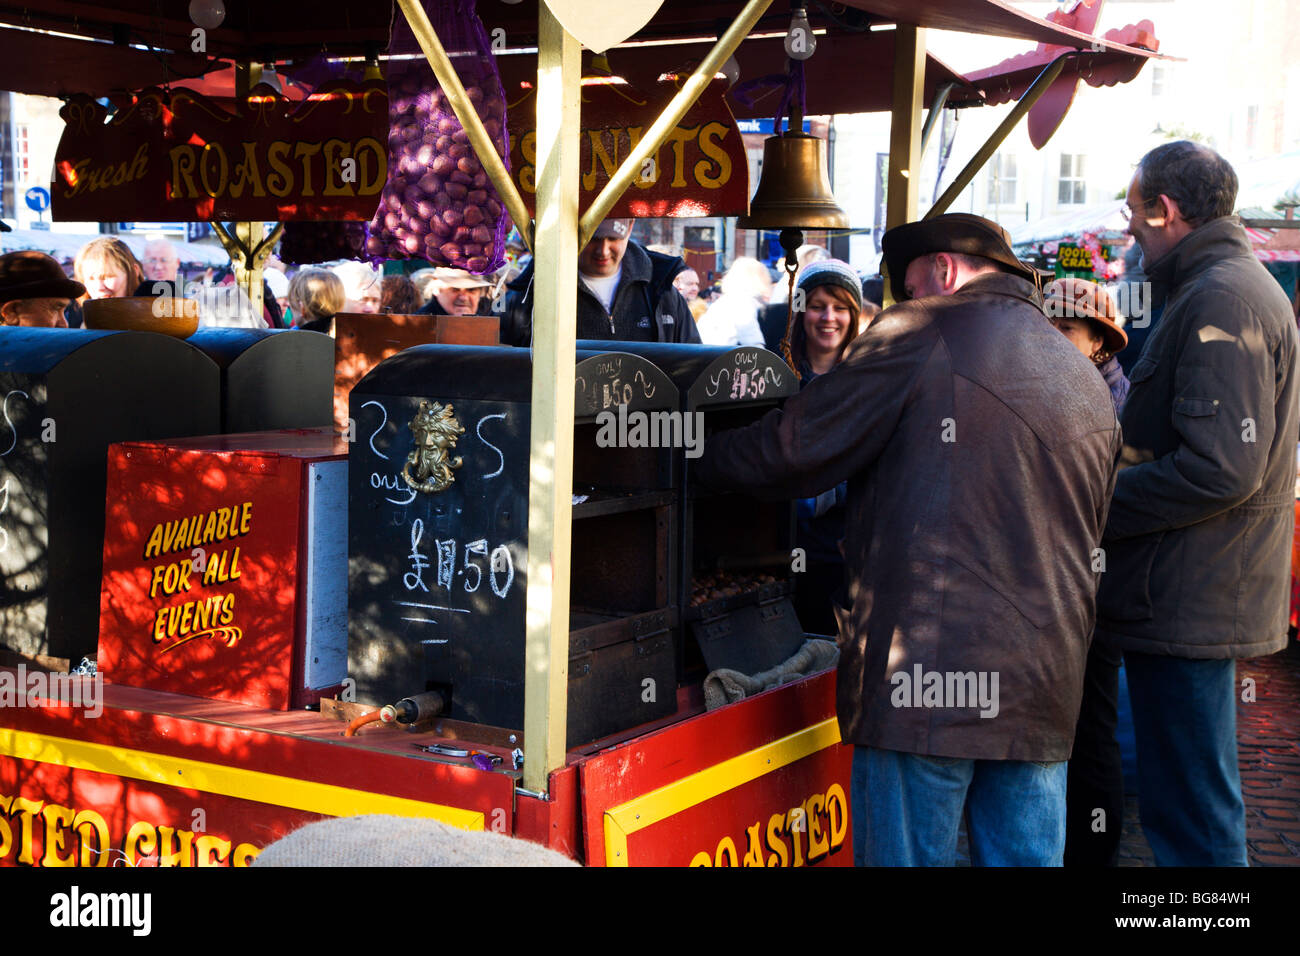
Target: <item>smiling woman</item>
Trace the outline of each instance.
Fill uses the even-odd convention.
[[[800,274],[795,295],[794,323],[790,333],[790,353],[803,383],[829,371],[839,362],[848,344],[857,334],[859,317],[862,311],[861,280],[851,266],[841,260],[827,259],[809,265]]]
[[[74,261],[74,274],[79,282],[85,285],[85,298],[92,299],[124,297],[130,296],[143,280],[143,268],[125,242],[115,238],[105,237],[88,242],[78,253]]]

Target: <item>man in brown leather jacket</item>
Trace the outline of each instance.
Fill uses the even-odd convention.
[[[895,228],[883,240],[896,305],[880,314],[835,368],[749,428],[717,435],[705,442],[703,480],[769,497],[808,497],[848,479],[847,590],[852,605],[841,624],[838,705],[842,739],[856,746],[853,785],[855,855],[860,863],[880,865],[951,865],[964,805],[968,812],[972,859],[978,865],[1059,865],[1064,845],[1065,770],[1079,707],[1098,576],[1097,554],[1121,439],[1107,387],[1092,365],[1046,321],[1031,269],[1013,257],[1004,229],[980,217],[956,214]]]
[[[1233,215],[1238,180],[1229,163],[1208,147],[1184,141],[1161,146],[1144,156],[1128,190],[1129,229],[1139,244],[1154,304],[1165,311],[1130,373],[1132,388],[1123,412],[1124,449],[1103,545],[1108,563],[1100,588],[1096,639],[1122,648],[1134,714],[1141,822],[1159,866],[1247,865],[1246,838],[1236,739],[1236,660],[1273,653],[1286,645],[1298,425],[1296,325],[1285,293],[1254,257],[1248,237]]]

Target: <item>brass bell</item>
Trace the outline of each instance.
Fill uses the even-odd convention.
[[[764,144],[763,166],[759,184],[750,205],[749,214],[738,218],[737,227],[747,229],[833,229],[850,227],[849,217],[836,203],[830,187],[825,140],[799,132],[788,132],[767,138]]]

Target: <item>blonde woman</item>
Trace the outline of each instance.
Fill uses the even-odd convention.
[[[759,318],[772,290],[772,281],[767,267],[756,259],[743,257],[735,260],[721,282],[722,295],[711,304],[697,324],[703,344],[724,345],[764,346],[764,338]]]
[[[343,309],[346,299],[342,281],[330,270],[307,268],[299,271],[290,282],[288,299],[294,318],[294,327],[333,335],[334,315]]]
[[[74,261],[74,277],[85,286],[86,294],[79,300],[133,296],[143,280],[143,268],[127,245],[120,240],[112,237],[104,237],[89,242],[78,251]]]

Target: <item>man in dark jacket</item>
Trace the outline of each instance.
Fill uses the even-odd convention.
[[[633,219],[606,219],[599,225],[591,241],[579,252],[579,277],[577,303],[577,338],[659,342],[700,343],[700,337],[688,305],[672,283],[676,275],[686,268],[682,258],[650,252],[630,239]],[[533,266],[531,262],[522,274],[509,284],[502,317],[501,343],[519,346],[530,346],[533,303]]]
[[[1297,333],[1287,298],[1252,253],[1250,242],[1233,213],[1238,181],[1229,163],[1205,146],[1185,141],[1163,145],[1144,156],[1128,190],[1129,229],[1141,247],[1154,303],[1164,313],[1130,373],[1132,387],[1123,412],[1124,449],[1103,545],[1107,562],[1098,599],[1097,639],[1111,638],[1124,650],[1137,742],[1141,823],[1159,865],[1246,865],[1245,820],[1237,763],[1235,660],[1274,653],[1286,646],[1298,424],[1296,379]]]
[[[1121,438],[1108,389],[1090,362],[1046,321],[1032,270],[1013,257],[1005,230],[978,216],[954,214],[896,228],[883,238],[896,306],[879,314],[838,365],[751,427],[710,437],[702,457],[703,480],[769,497],[808,497],[848,480],[846,559],[850,608],[841,624],[837,697],[842,740],[857,745],[852,786],[857,861],[879,865],[950,865],[964,806],[968,813],[972,860],[978,865],[1060,865],[1064,843],[1066,771],[1078,711],[1098,578],[1094,552],[1101,536]]]

